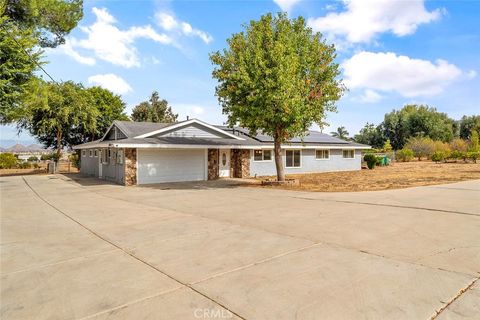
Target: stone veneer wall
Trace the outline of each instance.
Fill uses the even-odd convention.
[[[127,186],[136,185],[137,183],[137,149],[133,148],[126,148],[125,151],[125,157],[124,155],[125,163],[125,173],[124,177],[125,185]]]
[[[238,178],[245,178],[250,177],[250,150],[238,149],[231,149],[231,177]]]
[[[218,178],[219,176],[219,149],[208,149],[208,180],[213,180]]]

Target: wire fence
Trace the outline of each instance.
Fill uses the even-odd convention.
[[[50,171],[49,173],[49,163],[53,163],[50,161],[40,161],[30,167],[24,168],[0,169],[0,176],[26,175],[39,174],[44,174],[53,173]],[[73,162],[66,160],[60,160],[55,166],[55,173],[78,173],[79,169],[75,165]]]

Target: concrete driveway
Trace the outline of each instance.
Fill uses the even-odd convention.
[[[447,185],[364,193],[312,193],[233,186],[228,183],[187,184],[129,188],[101,183],[94,179],[73,180],[69,177],[59,175],[0,178],[1,194],[1,319],[364,319],[480,319],[480,180]]]

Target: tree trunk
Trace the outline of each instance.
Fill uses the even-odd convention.
[[[57,132],[57,148],[56,155],[57,153],[57,158],[56,162],[58,163],[60,159],[61,151],[61,145],[62,133],[60,129],[58,129]]]
[[[281,143],[279,135],[275,135],[274,140],[274,152],[275,162],[277,174],[277,181],[285,181],[285,176],[283,164],[282,157]]]

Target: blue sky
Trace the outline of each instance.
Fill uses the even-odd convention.
[[[328,132],[339,126],[345,126],[352,136],[367,122],[380,123],[385,113],[409,103],[423,103],[431,105],[457,119],[463,115],[479,114],[480,85],[480,31],[478,27],[480,1],[364,0],[336,1],[279,0],[271,1],[116,1],[86,0],[84,4],[84,17],[70,35],[65,45],[45,52],[45,59],[50,62],[44,68],[57,80],[74,80],[87,86],[100,85],[119,93],[127,104],[127,114],[138,103],[147,99],[153,90],[157,90],[163,98],[167,99],[182,121],[187,115],[220,125],[225,119],[214,95],[215,82],[211,76],[212,66],[207,55],[226,46],[226,40],[231,34],[242,30],[242,24],[269,12],[287,11],[290,17],[304,16],[314,30],[322,32],[329,42],[336,44],[338,51],[337,61],[342,67],[344,81],[350,91],[338,102],[338,113],[328,115],[327,122],[331,125],[323,130]],[[2,140],[10,139],[22,141],[33,140],[27,133],[17,136],[14,127],[1,127]]]

